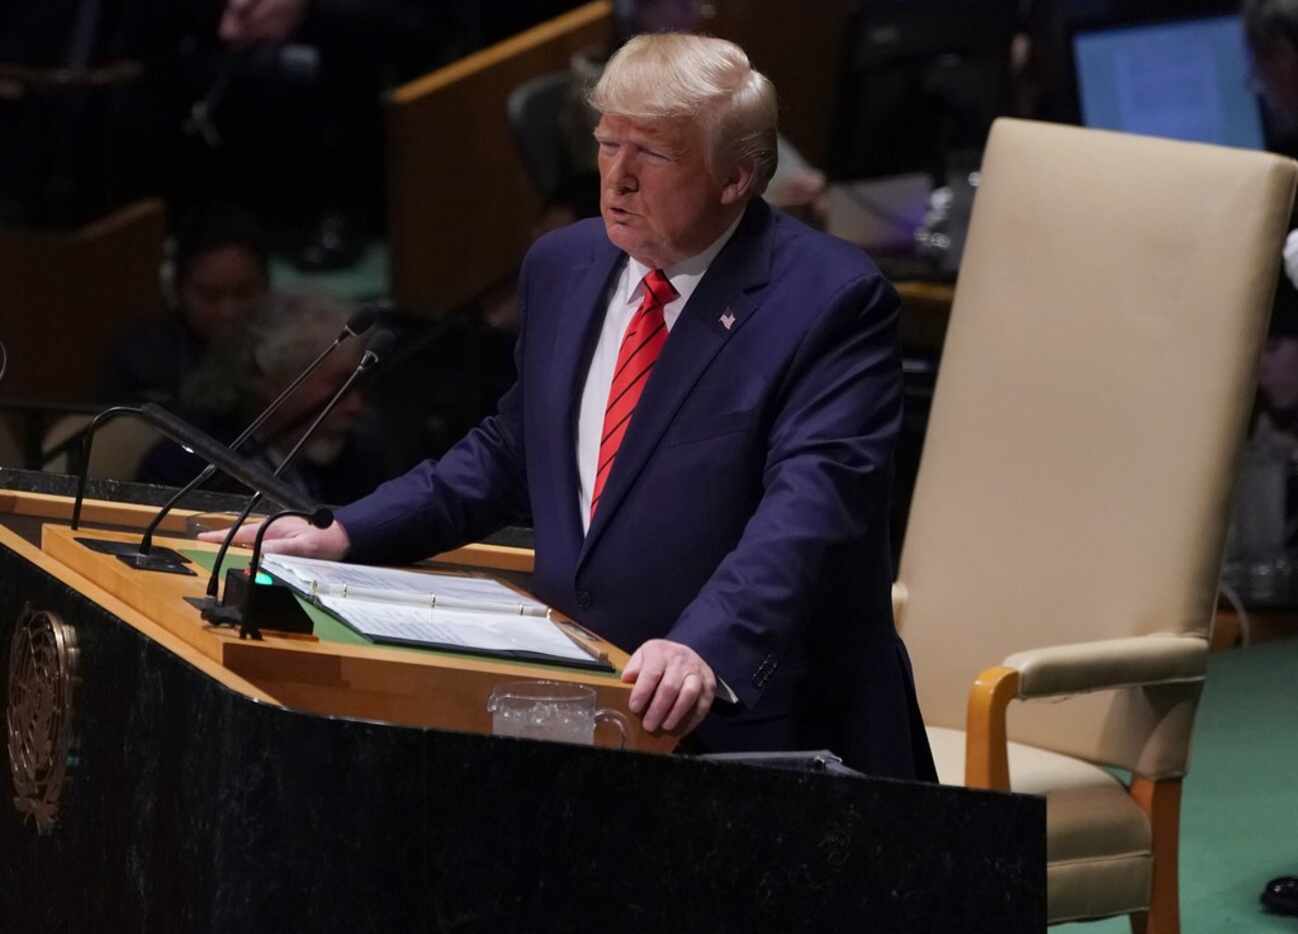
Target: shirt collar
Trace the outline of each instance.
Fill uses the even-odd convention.
[[[744,215],[742,211],[732,224],[711,244],[701,252],[663,270],[664,274],[677,292],[678,300],[687,300],[697,286],[716,257],[735,232]],[[642,293],[644,279],[653,269],[628,255],[626,289],[623,300],[625,304],[638,302]]]

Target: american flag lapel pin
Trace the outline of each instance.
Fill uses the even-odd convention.
[[[728,307],[719,320],[727,331],[731,330],[736,320],[734,315]]]

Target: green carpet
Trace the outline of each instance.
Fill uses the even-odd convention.
[[[1264,913],[1257,897],[1266,880],[1281,874],[1298,874],[1298,639],[1289,639],[1221,653],[1211,657],[1203,699],[1197,715],[1190,771],[1184,783],[1180,859],[1182,934],[1236,934],[1240,932],[1298,932],[1298,919]],[[1062,925],[1052,930],[1072,934],[1113,934],[1130,931],[1126,917],[1093,923]]]

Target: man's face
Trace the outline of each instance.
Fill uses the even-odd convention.
[[[191,329],[205,341],[228,338],[246,323],[258,301],[264,297],[268,286],[260,263],[250,252],[238,246],[231,245],[217,248],[195,257],[179,287],[179,295],[183,313]]]
[[[269,432],[286,449],[315,417],[360,362],[364,346],[358,341],[340,348],[320,365],[299,387],[276,414],[269,426]],[[307,460],[325,466],[336,459],[366,405],[362,390],[354,389],[343,398],[319,427],[301,453]],[[282,374],[264,380],[261,396],[267,403],[292,376]]]
[[[715,179],[707,164],[704,130],[695,122],[686,120],[642,121],[606,114],[602,116],[595,130],[601,186],[600,210],[610,239],[614,244],[647,266],[664,268],[705,250],[726,228],[736,215],[735,206],[738,196],[733,187]]]

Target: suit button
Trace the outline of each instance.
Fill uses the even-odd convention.
[[[589,591],[581,590],[576,593],[576,598],[577,606],[581,609],[589,609],[593,603],[593,596]]]

